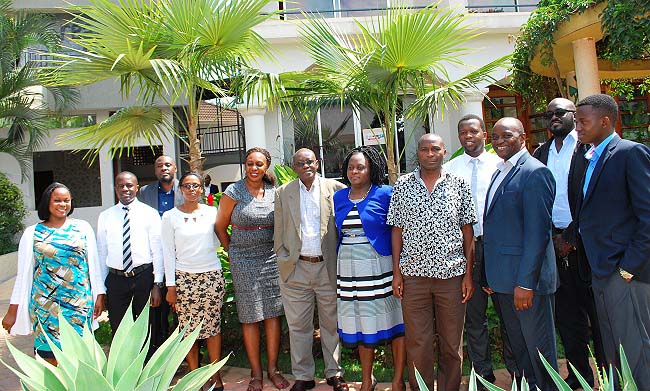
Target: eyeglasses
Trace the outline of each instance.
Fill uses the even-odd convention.
[[[544,113],[544,117],[548,120],[551,120],[554,116],[558,118],[561,118],[570,112],[575,114],[575,110],[556,109],[558,110],[552,111],[548,111]]]
[[[308,159],[310,160],[300,161],[296,161],[295,163],[297,167],[302,167],[305,165],[306,165],[310,166],[316,162],[318,161],[316,160]]]
[[[183,184],[182,187],[187,190],[195,190],[200,188],[201,186],[201,185],[193,183],[189,184]]]

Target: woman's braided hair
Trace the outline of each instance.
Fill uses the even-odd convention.
[[[345,158],[342,167],[342,176],[345,181],[349,183],[347,172],[350,159],[354,154],[360,153],[364,155],[369,164],[370,170],[370,180],[372,184],[380,186],[384,183],[387,171],[387,164],[383,153],[380,152],[379,149],[371,146],[359,146],[351,150]]]

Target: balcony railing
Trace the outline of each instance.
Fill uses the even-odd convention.
[[[243,152],[245,148],[244,132],[243,123],[236,125],[217,127],[199,128],[197,132],[200,142],[200,147],[203,155],[212,155],[221,153],[236,152]],[[179,144],[181,157],[189,155],[189,149],[186,143],[188,137],[184,136]]]

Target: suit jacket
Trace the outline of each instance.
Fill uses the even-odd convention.
[[[211,184],[210,185],[210,194],[215,194],[219,193],[219,187],[217,185]],[[206,195],[207,197],[207,194]]]
[[[142,202],[153,208],[158,212],[158,186],[159,182],[157,181],[141,187],[137,194],[137,198]],[[174,179],[173,190],[174,188],[174,206],[178,206],[184,202],[184,198],[179,188],[179,183],[177,179]]]
[[[515,286],[533,289],[535,293],[541,295],[554,293],[558,285],[556,262],[552,239],[552,209],[555,193],[555,181],[549,169],[526,152],[518,161],[498,187],[490,204],[486,206],[484,216],[484,262],[488,286],[498,293],[513,294]],[[488,197],[495,179],[500,172],[496,171],[488,190]]]
[[[302,247],[301,232],[300,197],[299,178],[279,187],[275,193],[274,248],[277,255],[278,265],[281,279],[286,283],[292,275]],[[336,287],[337,269],[337,231],[334,216],[333,194],[346,186],[335,180],[319,177],[320,183],[320,222],[321,248],[324,260],[327,266],[328,272],[332,286]]]
[[[619,267],[633,274],[635,279],[650,284],[650,150],[645,145],[622,139],[616,134],[614,137],[603,151],[595,167],[585,197],[579,201],[578,224],[585,250],[594,276],[601,279],[616,273]]]

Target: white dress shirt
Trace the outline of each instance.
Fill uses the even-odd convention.
[[[162,221],[162,231],[165,272],[165,282],[167,286],[175,286],[175,271],[178,270],[190,273],[202,273],[221,269],[221,264],[217,254],[217,249],[220,245],[214,230],[217,212],[217,208],[203,204],[199,204],[199,209],[191,213],[183,212],[176,207],[164,213]]]
[[[553,225],[557,228],[564,229],[571,223],[572,219],[569,203],[568,194],[568,177],[570,169],[571,161],[577,141],[577,133],[575,129],[565,137],[560,151],[558,152],[554,141],[550,146],[548,155],[547,166],[552,173],[556,183],[556,192],[552,212]]]
[[[136,199],[128,205],[129,211],[131,252],[133,268],[146,264],[153,264],[154,282],[162,282],[164,274],[161,238],[161,221],[157,211]],[[123,271],[123,234],[122,229],[125,212],[122,208],[126,205],[119,203],[104,211],[99,215],[97,227],[97,244],[100,261],[111,268]]]
[[[502,182],[506,177],[510,171],[514,168],[520,158],[526,153],[527,153],[527,149],[524,147],[510,158],[504,161],[500,161],[497,165],[497,169],[500,171],[494,182],[490,188],[488,197],[486,202],[486,206],[490,206],[493,199],[496,191]]]
[[[487,192],[492,176],[497,169],[497,165],[501,160],[497,155],[484,150],[479,156],[475,158],[465,153],[449,161],[443,166],[447,171],[452,173],[465,179],[471,186],[472,182],[473,160],[477,160],[477,184],[476,188],[471,188],[472,194],[476,204],[478,223],[473,226],[475,238],[483,234],[483,217]]]
[[[301,227],[301,255],[313,257],[322,255],[320,232],[320,189],[319,178],[317,175],[308,191],[300,179],[299,181]]]

